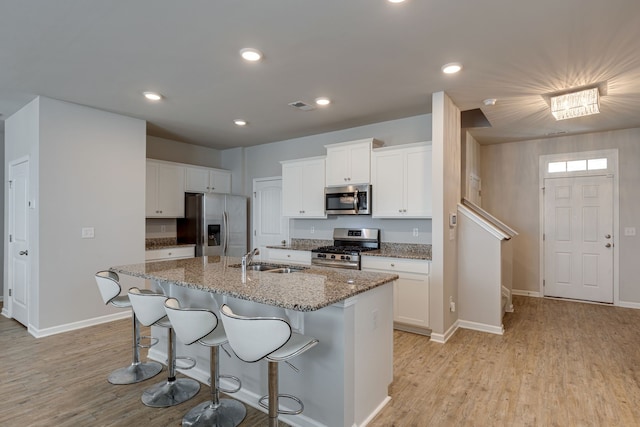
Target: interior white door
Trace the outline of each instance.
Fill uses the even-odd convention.
[[[28,159],[9,165],[9,210],[8,227],[9,239],[8,250],[9,254],[8,277],[8,287],[10,292],[9,301],[10,316],[27,327],[29,319],[28,312],[30,270],[28,216],[29,194],[29,164]]]
[[[549,296],[613,303],[613,253],[614,249],[613,228],[613,178],[609,176],[578,177],[545,179],[544,188],[544,295]]]
[[[287,241],[289,236],[289,218],[282,215],[282,178],[272,178],[268,179],[254,180],[253,191],[253,247],[259,248],[261,254],[260,259],[268,259],[268,253],[267,246],[277,246],[282,244],[282,241]]]

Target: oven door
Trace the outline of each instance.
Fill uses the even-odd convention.
[[[362,185],[360,186],[330,187],[325,188],[325,211],[327,214],[342,215],[371,215],[370,209],[371,185]]]

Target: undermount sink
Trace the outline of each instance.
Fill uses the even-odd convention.
[[[247,271],[258,271],[274,273],[291,273],[303,271],[306,268],[302,267],[292,267],[267,264],[252,264],[246,267]],[[229,267],[237,268],[241,268],[241,264],[234,264]]]
[[[298,268],[287,267],[283,268],[278,268],[266,270],[270,273],[289,273],[300,272],[304,270],[303,268]]]

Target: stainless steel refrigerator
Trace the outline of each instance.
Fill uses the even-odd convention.
[[[247,231],[248,227],[247,218],[247,197],[224,194],[185,193],[185,217],[177,219],[177,238],[178,244],[195,244],[195,256],[213,256],[218,255],[239,257],[247,253]]]

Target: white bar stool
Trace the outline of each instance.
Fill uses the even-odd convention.
[[[238,358],[246,362],[253,363],[263,359],[268,360],[268,395],[259,399],[259,403],[263,408],[268,409],[269,427],[278,427],[278,413],[294,415],[301,414],[304,408],[302,401],[297,397],[287,394],[278,394],[278,362],[284,361],[297,371],[287,360],[301,354],[318,344],[318,339],[293,332],[290,325],[285,319],[269,317],[247,317],[234,314],[229,305],[223,304],[220,312],[230,345]],[[280,410],[278,401],[281,397],[290,399],[299,404],[300,409],[290,411]],[[264,404],[267,399],[269,404]]]
[[[210,380],[211,400],[201,403],[189,411],[182,420],[182,426],[203,426],[234,427],[239,425],[246,416],[246,408],[241,402],[231,399],[219,399],[219,390],[232,394],[240,389],[241,383],[239,378],[227,375],[223,376],[219,374],[219,354],[218,347],[228,342],[224,327],[213,312],[205,309],[181,308],[178,299],[170,298],[165,301],[165,309],[177,336],[187,345],[197,342],[210,348]],[[224,390],[219,387],[219,377],[231,378],[239,384],[235,390]]]
[[[112,384],[122,385],[125,384],[134,384],[153,377],[162,371],[162,364],[150,361],[141,363],[139,347],[149,347],[141,345],[140,341],[139,322],[133,310],[132,311],[132,327],[133,337],[132,350],[133,352],[131,365],[113,371],[108,377],[108,381]],[[112,305],[119,308],[131,308],[131,304],[128,295],[120,295],[121,291],[121,287],[119,281],[119,277],[115,272],[107,271],[100,271],[95,274],[95,278],[104,303]]]
[[[146,406],[155,407],[167,407],[177,405],[190,399],[196,395],[200,388],[199,382],[190,378],[175,378],[176,359],[175,334],[171,323],[166,315],[164,304],[167,297],[163,294],[144,292],[135,287],[130,289],[128,293],[133,309],[141,323],[146,326],[156,326],[168,328],[168,342],[167,357],[168,377],[166,382],[157,384],[145,390],[142,396],[142,401]],[[192,365],[183,369],[189,369],[195,365],[195,360]]]

